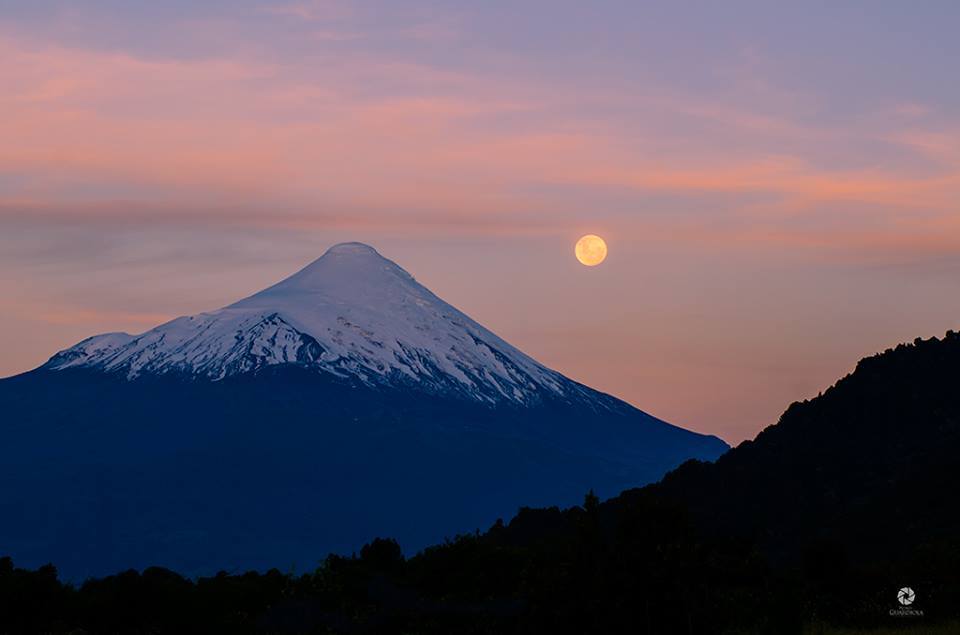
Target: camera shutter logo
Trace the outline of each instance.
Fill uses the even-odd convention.
[[[909,587],[904,587],[898,590],[897,597],[898,601],[901,605],[905,606],[909,606],[914,603],[915,598],[915,594],[913,590]]]

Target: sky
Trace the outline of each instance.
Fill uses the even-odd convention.
[[[442,297],[546,365],[673,423],[739,442],[775,422],[789,403],[814,396],[855,367],[856,360],[896,344],[960,328],[960,83],[953,78],[960,63],[960,5],[954,2],[658,2],[297,0],[0,2],[0,377],[25,372],[88,335],[112,331],[142,332],[172,317],[218,308],[289,275],[341,240],[367,241]],[[573,244],[586,232],[605,237],[610,255],[600,267],[584,268],[573,257]]]

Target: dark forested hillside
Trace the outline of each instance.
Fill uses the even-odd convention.
[[[960,485],[960,337],[949,331],[944,339],[919,340],[861,361],[855,371],[817,398],[790,406],[779,422],[712,463],[688,462],[657,483],[602,502],[589,493],[581,506],[568,509],[526,509],[482,534],[462,536],[405,560],[396,542],[378,539],[352,557],[330,556],[315,572],[227,575],[190,581],[160,569],[126,573],[73,588],[59,585],[51,568],[29,573],[0,563],[0,631],[93,632],[586,633],[827,633],[831,627],[911,627],[916,632],[951,632],[960,617],[960,515],[955,504]],[[908,607],[896,601],[899,588],[912,587],[917,597]]]
[[[870,560],[882,553],[895,560],[931,543],[956,540],[960,511],[952,494],[960,490],[960,337],[949,331],[944,339],[918,340],[860,361],[855,371],[813,400],[792,404],[778,422],[711,465],[692,462],[672,473],[656,488],[659,494],[684,502],[702,525],[750,539],[772,555],[796,559],[803,544],[815,540],[835,543],[852,558]]]

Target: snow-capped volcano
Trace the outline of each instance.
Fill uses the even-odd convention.
[[[184,373],[216,380],[276,364],[295,364],[370,384],[400,381],[431,391],[454,391],[478,400],[527,402],[545,393],[557,395],[578,388],[556,372],[547,369],[429,291],[404,270],[368,245],[352,242],[335,245],[316,261],[275,285],[222,309],[172,320],[138,336],[116,333],[94,336],[52,357],[46,369],[89,367],[124,373],[130,380],[145,374]]]
[[[679,428],[542,366],[433,294],[402,269],[364,244],[345,242],[282,282],[219,310],[176,319],[136,336],[119,333],[96,336],[55,355],[39,369],[0,381],[0,432],[5,452],[0,471],[0,546],[18,561],[34,567],[52,560],[71,581],[134,567],[163,565],[191,575],[208,575],[222,569],[310,565],[329,552],[350,553],[375,536],[393,536],[414,552],[454,534],[488,526],[524,505],[574,505],[591,489],[603,497],[652,481],[690,458],[713,460],[728,448],[720,439]]]

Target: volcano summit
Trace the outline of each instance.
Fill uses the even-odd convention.
[[[92,337],[55,355],[39,369],[0,381],[1,428],[7,456],[0,469],[0,548],[25,566],[53,561],[69,580],[157,564],[190,573],[290,565],[310,569],[330,551],[350,552],[376,535],[396,537],[406,549],[417,549],[455,533],[484,528],[523,505],[574,505],[591,488],[603,497],[656,479],[688,458],[714,459],[728,448],[721,440],[675,427],[541,365],[430,292],[404,270],[363,243],[343,243],[283,281],[223,309],[175,319],[137,336],[114,333]]]

